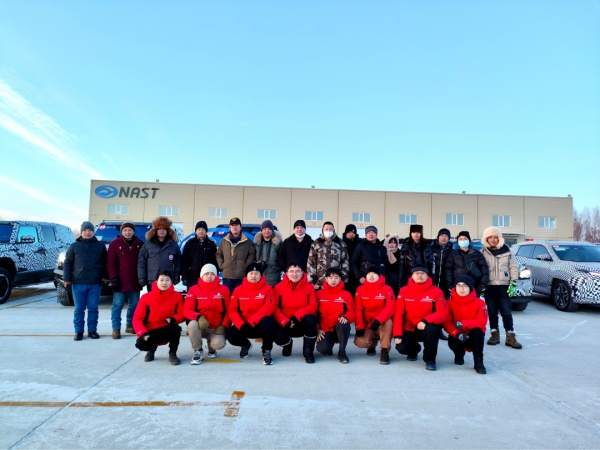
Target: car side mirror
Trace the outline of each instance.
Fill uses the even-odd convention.
[[[30,244],[35,242],[35,238],[32,236],[22,236],[19,242],[19,243],[24,244]]]

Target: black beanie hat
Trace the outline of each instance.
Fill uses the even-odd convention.
[[[410,233],[417,232],[419,232],[422,236],[423,234],[423,225],[416,224],[412,224],[411,226],[410,224]]]
[[[347,224],[345,228],[344,235],[349,232],[353,232],[354,234],[358,234],[356,225],[352,224]]]
[[[124,228],[131,228],[134,232],[135,230],[135,225],[130,222],[123,222],[120,227],[120,231],[122,232]]]
[[[323,229],[325,225],[330,225],[335,228],[334,224],[330,221],[325,221],[322,226],[322,230]]]
[[[376,275],[381,275],[381,270],[379,266],[372,264],[366,268],[365,272],[365,275],[371,272],[378,274]]]
[[[460,231],[457,237],[457,241],[461,236],[463,236],[469,239],[469,241],[471,241],[471,237],[469,232],[467,231]]]
[[[438,238],[442,235],[444,234],[448,236],[448,238],[451,238],[451,233],[449,229],[445,228],[441,228],[438,232],[437,236]]]
[[[255,271],[259,271],[262,275],[264,268],[264,267],[262,263],[258,262],[253,262],[246,267],[245,273],[246,275],[250,272]]]
[[[464,283],[469,286],[470,289],[473,290],[475,285],[474,279],[469,275],[465,274],[461,274],[456,276],[455,281],[456,284],[460,283]]]
[[[195,226],[195,230],[199,229],[197,228],[202,228],[206,231],[208,231],[208,227],[206,222],[201,220],[202,221],[198,221]]]
[[[297,226],[300,226],[306,229],[306,224],[304,220],[300,219],[295,221],[293,226],[294,230]]]
[[[429,271],[427,267],[423,265],[417,264],[411,270],[411,274],[416,272],[419,271],[427,273],[429,276]]]
[[[327,277],[333,274],[335,274],[339,276],[341,278],[343,278],[343,275],[341,271],[338,267],[331,267],[327,269],[325,275]]]

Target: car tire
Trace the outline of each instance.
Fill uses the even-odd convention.
[[[60,304],[64,306],[74,306],[73,296],[72,295],[72,291],[70,287],[68,288],[64,286],[63,281],[59,280],[56,286],[57,292],[57,299]]]
[[[512,311],[523,311],[527,308],[528,304],[529,303],[513,303],[511,307],[512,307]]]
[[[5,303],[9,298],[11,294],[13,287],[13,280],[10,272],[4,268],[0,268],[0,304]]]
[[[578,305],[573,301],[572,290],[569,284],[562,280],[555,280],[553,284],[551,296],[553,302],[556,308],[561,311],[566,312],[573,312],[577,311]]]

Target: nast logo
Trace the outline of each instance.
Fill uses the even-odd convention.
[[[143,199],[150,198],[154,199],[160,188],[120,187],[120,188],[110,185],[101,185],[96,187],[94,191],[96,195],[102,198],[109,199],[116,197],[135,198],[139,198]]]

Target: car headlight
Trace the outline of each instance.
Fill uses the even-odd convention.
[[[527,279],[531,278],[531,273],[530,269],[526,268],[524,268],[520,270],[519,275],[519,279]]]
[[[64,251],[59,253],[57,262],[58,262],[59,266],[60,265],[64,264],[64,262],[66,258],[66,251]]]

